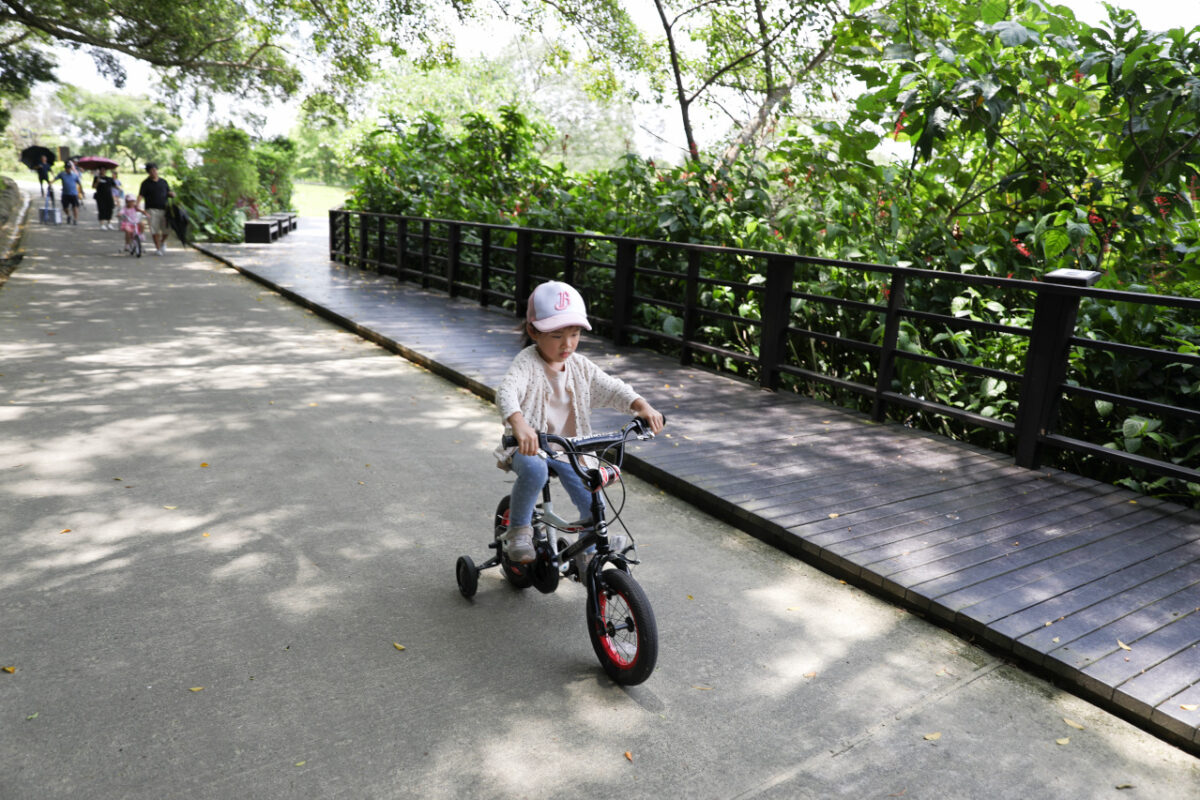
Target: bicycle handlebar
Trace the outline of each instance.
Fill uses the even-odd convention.
[[[622,444],[632,434],[641,439],[653,438],[654,434],[650,431],[648,422],[640,417],[635,417],[619,430],[585,437],[566,437],[538,431],[539,449],[548,450],[547,444],[559,445],[567,455],[577,455],[591,451],[601,450],[614,445]],[[515,436],[505,434],[502,438],[502,447],[517,447],[518,442]],[[667,419],[663,416],[664,424]]]

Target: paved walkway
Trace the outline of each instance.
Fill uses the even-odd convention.
[[[776,546],[882,594],[1055,676],[1074,690],[1188,748],[1200,745],[1200,513],[1066,473],[1017,469],[1007,456],[894,425],[875,425],[865,416],[782,393],[768,393],[735,380],[688,368],[636,348],[619,349],[590,336],[586,352],[640,388],[673,419],[670,445],[633,447],[638,474]],[[328,262],[326,227],[318,223],[275,245],[208,247],[209,252],[326,316],[489,398],[519,344],[509,317],[383,276]]]
[[[113,233],[32,225],[25,240],[26,259],[0,291],[0,661],[0,678],[0,798],[520,798],[621,796],[718,798],[873,797],[1195,797],[1200,790],[1200,763],[1191,755],[919,618],[768,546],[633,477],[627,479],[627,514],[646,559],[639,571],[663,631],[659,667],[648,683],[625,691],[602,678],[583,629],[582,593],[571,583],[552,595],[513,591],[492,571],[472,603],[457,595],[452,566],[459,553],[482,554],[491,512],[507,481],[487,460],[499,427],[490,404],[323,321],[212,260],[173,246],[165,258],[120,258]],[[673,451],[674,438],[650,445]]]

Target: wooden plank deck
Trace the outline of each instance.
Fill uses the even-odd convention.
[[[583,352],[634,385],[670,418],[669,440],[629,448],[633,471],[778,547],[911,607],[966,636],[977,637],[1180,746],[1200,753],[1200,712],[1184,708],[1200,703],[1200,513],[1067,473],[1018,469],[1007,456],[899,426],[875,424],[863,415],[677,364],[665,357],[586,339]],[[512,317],[329,261],[325,228],[303,226],[287,240],[267,245],[208,245],[202,249],[246,274],[356,332],[490,399],[520,342]],[[597,422],[618,422],[620,415],[607,415]]]

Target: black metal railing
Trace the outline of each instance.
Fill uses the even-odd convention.
[[[1198,314],[1200,300],[1092,288],[1099,273],[1062,269],[1033,281],[709,246],[342,210],[329,213],[331,259],[518,313],[535,283],[554,278],[574,284],[584,296],[594,328],[618,344],[637,343],[676,356],[683,362],[748,376],[767,389],[792,388],[844,402],[847,395],[879,421],[890,418],[930,428],[930,418],[968,430],[994,431],[998,448],[1011,450],[1018,465],[1037,468],[1049,449],[1101,459],[1119,470],[1135,469],[1200,485],[1200,418],[1184,379],[1176,391],[1167,386],[1156,397],[1132,396],[1103,381],[1108,366],[1130,359],[1195,380],[1200,393],[1200,348],[1100,340],[1075,330],[1081,302],[1148,313]],[[1098,440],[1096,415],[1102,404],[1173,421],[1178,431],[1170,454],[1145,455]],[[970,311],[971,302],[1007,311],[990,319]],[[986,358],[969,343],[984,339],[992,341]],[[846,271],[856,276],[852,282],[836,278]],[[996,399],[990,406],[978,402],[985,395]]]

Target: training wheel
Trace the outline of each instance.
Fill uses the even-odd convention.
[[[471,558],[464,555],[459,558],[456,564],[456,577],[459,589],[462,595],[467,598],[473,597],[477,591],[479,571],[475,566]]]

